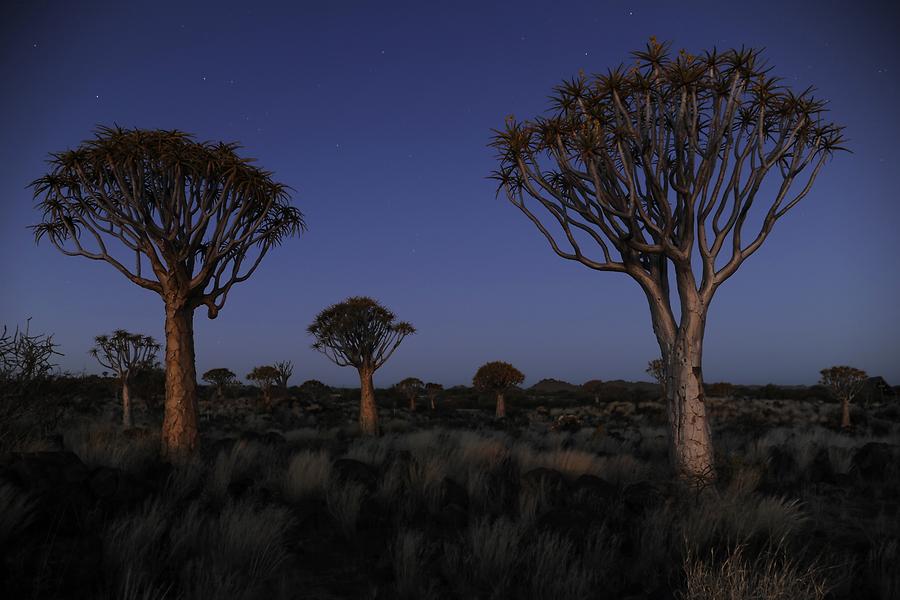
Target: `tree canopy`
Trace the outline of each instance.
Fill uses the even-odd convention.
[[[273,181],[272,174],[253,165],[251,160],[238,156],[239,145],[231,143],[198,142],[185,132],[98,127],[95,138],[83,142],[77,149],[51,154],[50,171],[30,184],[44,217],[33,229],[37,241],[46,238],[64,254],[108,262],[135,284],[163,295],[166,290],[178,290],[192,307],[207,306],[210,318],[215,318],[232,286],[249,278],[271,247],[306,228],[301,212],[291,205],[288,186]]]
[[[483,391],[498,392],[502,392],[522,383],[526,377],[521,372],[512,365],[508,363],[500,361],[494,361],[483,364],[477,371],[473,379],[473,384],[475,388]]]
[[[320,312],[308,329],[308,333],[316,339],[312,347],[325,355],[337,365],[376,370],[386,362],[405,338],[415,332],[415,328],[408,322],[400,322],[392,312],[370,297],[351,297]]]

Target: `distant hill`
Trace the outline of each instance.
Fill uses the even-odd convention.
[[[541,380],[529,388],[530,391],[541,393],[555,393],[565,391],[573,392],[580,390],[580,386],[563,381],[549,378]]]

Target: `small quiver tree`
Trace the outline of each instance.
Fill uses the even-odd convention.
[[[99,127],[95,137],[72,150],[51,154],[49,172],[31,183],[43,217],[33,228],[36,240],[48,239],[63,254],[107,262],[134,284],[159,294],[165,306],[165,399],[162,438],[163,457],[176,462],[187,460],[199,444],[193,321],[195,309],[206,307],[209,319],[216,318],[233,286],[250,278],[270,249],[289,236],[299,235],[305,226],[301,212],[291,205],[288,187],[272,180],[272,174],[237,154],[238,144],[199,142],[181,131],[146,130]]]
[[[664,361],[659,358],[649,361],[645,372],[652,377],[655,382],[659,385],[662,399],[666,397],[666,370]]]
[[[593,397],[594,404],[599,404],[600,395],[602,390],[603,384],[602,380],[597,379],[593,379],[586,382],[581,386],[584,391],[589,394]]]
[[[279,375],[278,380],[278,387],[285,391],[288,386],[288,382],[293,372],[294,367],[291,361],[280,361],[273,364]]]
[[[505,394],[509,389],[522,383],[525,377],[520,371],[510,364],[502,361],[493,361],[482,365],[477,371],[473,379],[473,385],[477,390],[493,394],[496,400],[495,417],[500,418],[505,418],[506,414]]]
[[[271,388],[278,383],[281,375],[276,367],[268,365],[255,367],[247,376],[247,379],[259,386],[262,394],[263,403],[266,409],[271,408]]]
[[[138,334],[134,334],[119,328],[109,335],[100,335],[95,338],[95,345],[89,352],[101,366],[108,368],[118,377],[121,388],[122,404],[122,425],[126,428],[133,428],[133,408],[131,398],[131,384],[134,376],[140,372],[154,367],[156,363],[156,356],[161,346],[151,337]]]
[[[338,366],[353,366],[358,370],[361,386],[359,421],[361,433],[368,435],[377,435],[379,431],[377,407],[375,403],[373,373],[386,362],[405,338],[415,332],[415,328],[407,322],[399,322],[393,313],[370,297],[352,297],[321,311],[306,331],[316,339],[312,347],[321,352]]]
[[[714,455],[703,392],[702,349],[708,310],[716,291],[764,242],[778,221],[808,195],[820,170],[835,151],[842,150],[842,128],[826,120],[825,102],[812,96],[812,87],[798,94],[784,87],[756,49],[712,50],[700,54],[670,53],[668,45],[651,38],[645,49],[633,53],[634,63],[591,76],[582,74],[557,86],[549,114],[521,121],[512,116],[492,140],[501,166],[492,174],[511,203],[524,213],[557,255],[595,270],[621,273],[633,279],[647,297],[653,328],[665,367],[671,462],[680,479],[701,486],[716,479]]]
[[[424,390],[424,384],[419,378],[411,377],[403,380],[395,385],[396,391],[407,400],[408,404],[409,410],[415,412],[418,398]]]
[[[841,402],[842,410],[841,425],[842,429],[847,430],[851,428],[850,405],[853,399],[864,386],[868,376],[865,371],[847,366],[834,366],[820,371],[821,377],[820,384],[827,387],[832,395]]]
[[[317,380],[308,380],[299,385],[299,392],[303,398],[311,402],[321,402],[327,395],[330,391],[331,388],[322,382]]]
[[[226,388],[235,384],[237,379],[236,374],[229,369],[225,368],[215,368],[205,372],[202,376],[202,380],[214,386],[217,400],[222,401],[224,398],[224,392]]]
[[[424,389],[426,395],[429,401],[430,410],[436,410],[437,400],[443,391],[443,385],[436,383],[430,382],[425,384]]]

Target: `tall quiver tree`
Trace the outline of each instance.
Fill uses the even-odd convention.
[[[506,408],[505,395],[508,390],[524,381],[525,376],[511,364],[500,361],[493,361],[484,364],[477,371],[473,379],[473,386],[480,391],[489,392],[495,396],[495,417],[500,418],[506,418]]]
[[[633,53],[636,64],[589,77],[582,74],[556,88],[552,115],[519,122],[511,116],[493,140],[501,166],[493,175],[510,201],[530,219],[560,257],[579,262],[594,270],[623,273],[635,279],[648,299],[653,327],[666,367],[667,410],[670,424],[670,454],[677,473],[688,481],[715,479],[713,452],[702,388],[702,345],[708,307],[717,289],[761,246],[777,221],[806,196],[826,160],[842,143],[841,128],[823,121],[824,103],[812,97],[809,90],[797,94],[780,86],[755,49],[671,55],[667,46],[652,38],[645,50]],[[672,308],[670,283],[674,279],[678,313]]]
[[[842,410],[841,426],[845,431],[851,428],[850,404],[853,399],[862,389],[866,382],[868,377],[865,371],[848,366],[834,366],[820,371],[821,376],[820,384],[827,387],[832,394],[841,402]]]
[[[31,183],[44,219],[33,228],[37,241],[46,238],[64,254],[108,262],[132,282],[161,296],[165,304],[166,362],[166,394],[162,441],[164,457],[181,461],[197,449],[199,438],[193,324],[194,310],[205,305],[209,318],[216,318],[233,286],[250,278],[268,251],[286,237],[299,234],[304,227],[303,215],[291,205],[287,187],[272,180],[272,174],[257,167],[237,154],[237,144],[201,142],[182,132],[101,127],[93,138],[75,149],[50,155],[50,172]]]
[[[397,321],[395,314],[370,297],[352,297],[321,311],[306,331],[316,339],[312,347],[321,352],[338,366],[353,366],[358,370],[361,387],[359,422],[361,433],[369,435],[377,435],[379,431],[377,407],[375,401],[373,375],[390,357],[405,338],[416,331],[410,323]]]
[[[129,428],[133,427],[133,421],[130,385],[133,376],[143,370],[153,368],[156,363],[156,355],[161,346],[151,337],[138,334],[134,334],[120,328],[109,335],[100,335],[95,338],[95,346],[90,350],[90,354],[97,360],[99,364],[113,372],[118,377],[121,386],[122,404],[122,419],[123,427]]]

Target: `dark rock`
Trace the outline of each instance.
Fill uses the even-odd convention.
[[[130,439],[144,439],[149,438],[154,436],[154,433],[150,430],[146,428],[136,427],[125,429],[122,432],[123,437]]]
[[[570,507],[568,508],[553,508],[539,516],[535,524],[537,530],[555,532],[576,542],[584,541],[598,519],[597,515],[583,507]]]
[[[448,504],[441,511],[434,515],[434,519],[439,526],[446,529],[457,530],[465,528],[468,524],[469,518],[468,511],[464,508],[456,504]]]
[[[603,502],[609,502],[615,499],[618,490],[615,485],[597,476],[589,474],[583,474],[577,478],[572,487],[572,491],[577,494],[581,494],[582,498]]]
[[[241,498],[251,489],[254,483],[253,479],[248,477],[243,477],[230,482],[227,488],[227,493],[234,498]]]
[[[440,505],[443,509],[449,505],[455,505],[465,510],[469,508],[469,496],[466,490],[463,486],[449,478],[445,477],[441,483],[440,492]]]
[[[646,510],[660,505],[663,500],[662,494],[658,487],[651,483],[646,481],[640,481],[631,484],[625,487],[622,493],[623,500],[627,508],[633,512],[640,513]]]
[[[332,465],[332,476],[339,481],[350,482],[361,484],[371,491],[375,488],[379,477],[378,470],[373,466],[354,459],[346,458],[342,458],[335,461]]]
[[[898,454],[898,446],[881,442],[870,442],[861,447],[853,456],[851,470],[856,472],[863,479],[872,481],[884,479],[886,469],[895,461]]]
[[[121,477],[121,473],[116,469],[105,467],[100,467],[93,472],[88,481],[89,488],[94,496],[101,499],[110,498],[116,494],[119,488],[119,484]]]
[[[835,473],[827,448],[820,448],[807,468],[806,473],[810,481],[818,483],[833,483],[835,479]]]
[[[531,470],[523,474],[521,478],[521,484],[524,489],[537,490],[543,487],[546,489],[565,489],[568,487],[564,476],[558,471],[547,468],[540,467]]]
[[[287,444],[287,442],[283,435],[275,431],[271,431],[264,434],[261,439],[262,443],[270,446],[277,447],[285,447]]]
[[[790,482],[796,478],[798,467],[796,460],[793,456],[782,448],[778,447],[772,447],[769,452],[767,474],[767,478],[774,483],[785,483]]]

